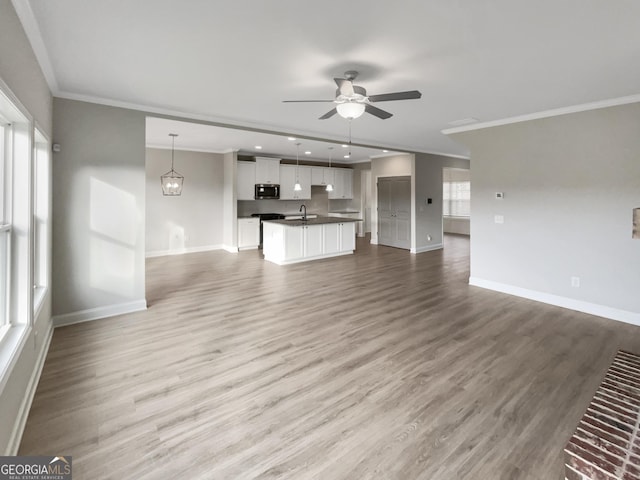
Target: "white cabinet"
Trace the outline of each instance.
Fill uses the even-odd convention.
[[[256,157],[256,163],[255,184],[280,184],[280,159],[261,157]]]
[[[256,217],[257,218],[242,218],[238,219],[238,248],[241,249],[258,248],[260,239],[260,219]]]
[[[266,260],[281,265],[337,256],[352,254],[355,249],[355,222],[302,225],[290,225],[268,222],[264,222],[263,254]]]
[[[340,224],[336,223],[324,225],[324,242],[325,240],[324,250],[326,254],[336,253],[340,251],[341,244],[340,237],[341,231]]]
[[[347,218],[358,219],[362,219],[360,212],[348,212],[350,213],[342,212],[338,213],[334,212],[329,212],[328,215],[330,217]],[[363,225],[364,221],[357,221],[355,229],[356,227],[357,236],[362,237],[364,236],[364,227]]]
[[[307,166],[285,165],[280,165],[280,200],[305,200],[311,198],[311,168]],[[294,186],[298,179],[302,189],[301,191],[295,191]],[[297,176],[296,173],[296,169],[298,169]]]
[[[353,199],[353,171],[350,169],[337,168],[333,170],[332,168],[334,177],[334,190],[329,193],[329,199]]]
[[[255,192],[254,187],[256,183],[256,162],[238,161],[237,164],[237,200],[254,200],[254,196]]]
[[[355,222],[346,222],[340,224],[340,251],[351,251],[355,250],[356,245],[355,244]]]
[[[329,183],[333,183],[334,179],[333,170],[332,168],[322,167],[311,167],[312,176],[311,179],[311,185],[316,186],[324,186]]]

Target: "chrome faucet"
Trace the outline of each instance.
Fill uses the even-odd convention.
[[[307,221],[307,212],[306,205],[302,204],[299,210],[299,212],[302,212],[304,208],[303,219],[301,220],[306,221]]]

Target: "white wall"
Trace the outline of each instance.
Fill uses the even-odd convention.
[[[52,333],[51,316],[51,288],[43,301],[41,309],[33,320],[32,328],[28,329],[26,338],[13,362],[13,366],[2,380],[0,391],[0,451],[7,455],[15,455],[31,401]],[[34,54],[10,1],[2,0],[0,4],[0,30],[3,40],[0,44],[0,80],[6,85],[33,117],[41,131],[50,138],[52,133],[52,97]],[[50,241],[46,249],[51,250]]]
[[[225,249],[232,252],[237,252],[237,151],[232,151],[224,154],[224,181],[223,204],[223,240]]]
[[[53,155],[53,311],[56,323],[67,323],[145,308],[145,114],[141,112],[57,98],[54,101],[54,142],[60,144],[62,151]]]
[[[587,312],[640,324],[640,241],[632,239],[632,209],[640,205],[640,104],[632,104],[454,134],[454,138],[468,145],[472,151],[471,256],[471,283]],[[580,288],[571,287],[573,276],[580,278]],[[504,224],[494,224],[494,215],[504,216]],[[495,200],[495,192],[504,192],[504,200]]]
[[[146,152],[146,224],[145,247],[147,256],[178,253],[218,248],[222,247],[223,239],[224,156],[220,154],[175,150],[174,169],[185,177],[182,194],[176,197],[164,196],[160,184],[160,176],[168,171],[171,165],[171,150],[148,148]]]

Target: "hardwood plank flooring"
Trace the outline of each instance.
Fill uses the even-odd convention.
[[[400,479],[404,480],[497,479],[539,480],[563,478],[563,449],[618,348],[640,352],[640,328],[469,286],[469,241],[463,236],[447,236],[444,250],[412,255],[405,251],[359,241],[356,255],[287,266],[265,263],[256,250],[231,254],[219,251],[150,259],[147,263],[147,311],[56,329],[23,437],[20,454],[73,455],[74,479]]]

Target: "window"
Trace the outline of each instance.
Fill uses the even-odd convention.
[[[470,171],[465,169],[443,168],[443,216],[466,217],[470,217]]]
[[[49,174],[50,166],[49,143],[44,135],[36,128],[35,133],[34,163],[33,172],[33,209],[33,265],[34,269],[33,284],[34,292],[33,292],[34,314],[37,312],[44,298],[48,284],[49,270],[48,266],[49,260],[48,252],[49,222]]]
[[[10,372],[15,364],[32,328],[33,319],[32,284],[33,253],[32,244],[33,216],[33,140],[34,134],[33,123],[27,111],[0,78],[0,391],[4,388]]]
[[[7,170],[7,161],[9,157],[6,147],[8,146],[7,138],[9,134],[10,127],[7,121],[0,115],[0,220],[0,341],[9,330],[8,293],[8,287],[10,283],[10,256],[9,252],[11,229],[6,211],[7,201],[7,193],[5,177]]]

